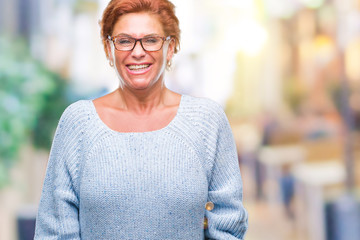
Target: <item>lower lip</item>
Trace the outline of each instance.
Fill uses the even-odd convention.
[[[126,68],[129,73],[135,75],[139,75],[147,73],[152,67],[152,65],[149,66],[149,67],[139,70],[132,70],[127,67]]]

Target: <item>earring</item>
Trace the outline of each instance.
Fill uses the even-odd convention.
[[[110,60],[109,63],[109,64],[112,68],[114,65],[113,61]]]
[[[172,61],[171,60],[167,62],[167,68],[170,68],[172,64]]]

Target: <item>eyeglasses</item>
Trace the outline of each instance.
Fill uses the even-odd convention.
[[[132,51],[135,47],[137,42],[139,41],[144,51],[159,51],[162,47],[165,41],[170,40],[171,36],[164,37],[156,36],[150,36],[142,38],[135,38],[124,36],[113,36],[115,37],[108,36],[108,40],[112,41],[113,42],[116,49],[120,51]]]

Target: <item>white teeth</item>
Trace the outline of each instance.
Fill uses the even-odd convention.
[[[144,64],[140,65],[128,65],[128,68],[131,70],[138,70],[147,68],[151,65],[147,64]]]

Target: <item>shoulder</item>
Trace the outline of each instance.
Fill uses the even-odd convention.
[[[183,97],[184,103],[182,109],[184,118],[182,118],[183,122],[181,130],[184,133],[188,133],[189,136],[193,136],[191,140],[198,139],[195,144],[198,148],[203,147],[200,151],[202,156],[206,156],[207,162],[211,167],[218,151],[218,145],[220,142],[229,141],[231,139],[232,132],[227,118],[222,106],[218,103],[211,99],[188,96],[187,95]]]
[[[202,112],[224,112],[222,107],[220,104],[213,100],[208,98],[202,97],[196,97],[188,95],[184,95],[184,100],[187,104],[187,108],[191,108]]]
[[[63,113],[62,114],[61,118],[66,119],[70,119],[80,117],[85,114],[89,112],[90,108],[91,100],[79,100],[75,102],[74,102],[67,106]]]
[[[192,117],[201,117],[203,120],[208,121],[214,121],[218,123],[218,122],[227,121],[227,118],[223,108],[220,104],[213,100],[208,98],[200,97],[195,97],[187,95],[184,95],[184,100],[185,104],[184,109],[186,113],[187,116]]]
[[[91,109],[91,100],[79,100],[75,102],[66,107],[61,116],[59,122],[59,127],[71,127],[73,128],[79,125],[82,125],[89,117]]]

